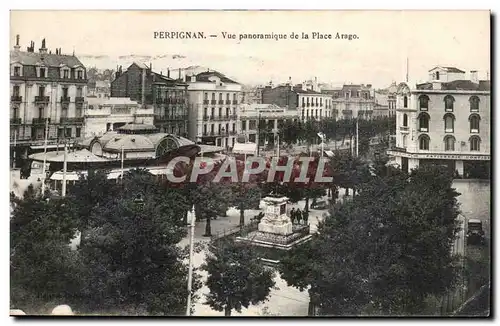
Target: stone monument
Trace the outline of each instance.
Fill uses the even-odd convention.
[[[293,225],[288,213],[287,205],[289,200],[286,196],[271,195],[262,199],[267,205],[264,216],[259,223],[256,231],[249,232],[248,235],[236,237],[235,241],[248,243],[257,247],[261,258],[265,262],[273,265],[279,263],[280,258],[284,252],[290,250],[295,246],[303,243],[309,241],[312,237],[310,233],[309,225]]]

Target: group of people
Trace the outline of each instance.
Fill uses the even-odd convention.
[[[306,225],[308,224],[309,212],[307,211],[303,211],[299,209],[292,208],[292,209],[290,212],[290,217],[292,224],[302,224]]]

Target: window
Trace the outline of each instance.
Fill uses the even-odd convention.
[[[424,132],[428,132],[429,130],[429,122],[430,118],[428,114],[427,113],[424,113],[420,114],[418,119],[419,121],[419,131]]]
[[[82,117],[82,111],[81,107],[77,107],[75,110],[75,117]]]
[[[77,72],[77,78],[79,79],[83,79],[83,71],[79,70]],[[77,137],[79,137],[78,135]]]
[[[408,97],[405,95],[403,98],[403,107],[406,108],[408,107]]]
[[[444,97],[445,107],[445,111],[448,112],[453,112],[454,108],[454,100],[453,96],[448,95]]]
[[[15,119],[17,119],[19,116],[19,109],[16,107],[14,107],[13,110],[12,118]]]
[[[403,117],[403,126],[406,127],[408,126],[408,118],[407,114],[404,114]]]
[[[219,108],[218,113],[220,118],[222,115],[222,108]]]
[[[455,149],[455,138],[452,136],[446,136],[444,139],[445,147],[445,151],[454,151]]]
[[[81,129],[82,128],[78,127],[76,129],[76,136],[77,138],[81,137]]]
[[[204,108],[204,114],[203,114],[205,118],[207,115],[207,108]]]
[[[229,116],[230,112],[230,109],[228,108],[226,108],[226,116]]]
[[[233,101],[236,101],[237,100],[237,96],[235,92],[233,95]]]
[[[443,118],[444,119],[445,131],[445,132],[449,133],[453,133],[454,131],[454,122],[455,118],[454,115],[450,114],[445,114]]]
[[[212,108],[211,111],[211,117],[213,118],[215,115],[215,108]]]
[[[215,93],[212,93],[212,101],[215,101]]]
[[[21,75],[20,70],[21,72],[21,68],[19,67],[14,67],[14,76],[19,76]]]
[[[479,98],[477,96],[473,96],[469,99],[470,103],[470,111],[473,112],[478,112],[479,110]]]
[[[64,69],[63,72],[63,78],[67,79],[68,77],[69,79],[69,71],[68,69]]]
[[[41,78],[45,78],[46,76],[46,68],[40,68],[39,71],[39,77]]]
[[[20,87],[18,85],[14,85],[16,86],[13,86],[13,95],[14,97],[18,97],[20,93]]]
[[[436,75],[436,80],[439,80],[440,78],[440,73],[438,72],[437,71],[435,77]]]
[[[62,88],[63,93],[63,97],[66,98],[68,97],[68,88],[64,87],[66,88]]]
[[[469,139],[470,143],[470,150],[473,151],[479,151],[480,149],[480,143],[481,141],[479,137],[477,136],[473,136]]]
[[[44,118],[44,109],[43,107],[39,107],[39,118]]]
[[[64,136],[64,128],[58,128],[57,137],[59,138],[63,138]]]
[[[475,114],[473,114],[469,117],[470,127],[470,133],[479,133],[479,125],[480,119],[479,115]]]
[[[407,147],[407,136],[408,135],[404,134],[402,140],[402,147],[405,148]]]
[[[419,98],[419,106],[421,111],[427,111],[428,109],[429,97],[426,95],[421,95]]]
[[[228,92],[226,95],[226,101],[230,101],[230,95]]]
[[[204,93],[204,100],[207,101],[208,99],[208,93]]]
[[[83,97],[83,91],[82,87],[78,87],[77,90],[77,95],[75,96],[79,97]]]
[[[70,138],[71,138],[72,134],[72,129],[70,128],[66,128],[65,131],[65,137]]]
[[[236,125],[234,122],[232,125],[232,129],[235,133],[236,131]]]
[[[219,101],[223,101],[222,100],[223,96],[222,98],[222,93],[219,93]]]
[[[62,107],[61,116],[61,118],[67,118],[68,114],[68,108],[69,107],[66,106]]]
[[[206,136],[207,132],[207,125],[205,125],[207,124],[203,125],[203,132]]]
[[[419,138],[419,149],[422,150],[429,150],[429,144],[430,140],[428,136],[426,135],[421,135]]]
[[[39,89],[38,96],[45,96],[45,88],[44,86],[40,86]]]

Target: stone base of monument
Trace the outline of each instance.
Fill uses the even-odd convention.
[[[259,231],[254,231],[249,233],[243,237],[237,237],[235,241],[249,244],[254,246],[260,258],[267,264],[274,265],[278,264],[285,253],[297,246],[305,243],[312,239],[310,232],[309,226],[304,226],[294,225],[293,228],[292,233],[288,234],[278,234]]]

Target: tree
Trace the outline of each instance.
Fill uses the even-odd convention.
[[[21,199],[11,196],[11,204],[14,208],[12,212],[10,223],[10,244],[11,248],[10,263],[11,302],[14,306],[22,308],[29,308],[30,303],[40,304],[55,300],[63,300],[67,302],[73,302],[78,291],[78,280],[76,276],[78,268],[78,261],[68,245],[76,232],[76,213],[66,199],[48,200],[36,194],[31,185]]]
[[[274,276],[274,271],[263,266],[252,247],[244,244],[224,242],[216,247],[212,247],[202,268],[208,272],[208,278],[206,283],[211,292],[207,295],[207,303],[214,309],[218,311],[225,311],[225,316],[230,316],[233,309],[240,313],[242,308],[248,308],[250,304],[254,305],[267,300],[270,294],[271,290],[275,285]]]
[[[85,247],[81,249],[82,260],[87,268],[81,275],[86,282],[82,291],[89,307],[110,308],[116,305],[123,307],[130,307],[136,310],[144,309],[150,314],[173,315],[181,315],[185,313],[187,301],[187,280],[188,268],[184,261],[187,257],[187,251],[176,246],[186,234],[182,219],[182,215],[189,205],[185,197],[174,189],[170,191],[154,184],[154,176],[141,171],[133,171],[124,176],[123,187],[116,197],[101,205],[92,212],[98,224],[94,232],[90,234]],[[193,285],[193,295],[200,285],[196,276]]]
[[[282,261],[280,272],[289,285],[301,288],[309,287],[316,304],[320,302],[322,314],[347,315],[360,314],[369,306],[383,314],[414,314],[419,312],[425,297],[444,293],[453,286],[456,278],[456,259],[451,253],[451,247],[457,230],[456,217],[458,213],[457,194],[451,186],[452,177],[442,169],[421,167],[409,175],[389,166],[385,176],[373,175],[360,185],[359,194],[351,201],[336,205],[330,212],[330,216],[318,227],[319,235],[308,244],[291,252]]]

